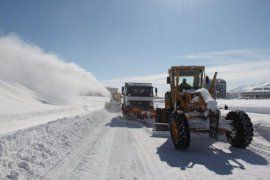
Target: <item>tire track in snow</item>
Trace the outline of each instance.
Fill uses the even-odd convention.
[[[165,163],[161,162],[159,157],[157,154],[157,148],[167,139],[161,138],[152,138],[152,131],[145,127],[139,122],[129,121],[118,119],[117,118],[113,124],[117,124],[115,128],[117,129],[112,148],[111,156],[108,169],[107,179],[157,179],[155,180],[164,179],[177,179],[185,177],[178,174],[178,175],[175,174],[174,170]]]
[[[253,140],[252,142],[248,148],[249,149],[254,152],[259,154],[266,158],[269,162],[270,160],[270,145],[269,141],[267,141],[256,132],[255,133],[255,137],[254,135]]]
[[[250,177],[257,178],[262,176],[250,170],[255,165],[260,172],[264,172],[267,167],[267,163],[266,159],[269,159],[269,146],[256,137],[248,150],[236,149],[230,146],[224,136],[219,143],[211,140],[205,135],[193,135],[191,147],[186,152],[176,151],[170,141],[169,133],[162,136],[154,136],[149,128],[144,127],[140,122],[128,121],[117,118],[108,118],[100,117],[96,119],[101,122],[95,124],[95,128],[89,129],[89,134],[85,137],[80,145],[60,162],[57,164],[61,167],[52,171],[50,176],[45,176],[49,179],[108,179],[167,179],[194,179],[202,177],[213,177],[214,179],[223,176],[226,180],[238,176],[242,178]],[[58,169],[62,175],[57,174]],[[70,165],[67,163],[74,163]]]
[[[144,161],[144,166],[147,170],[147,172],[152,175],[147,177],[146,179],[158,179],[156,180],[171,179],[173,180],[184,179],[186,180],[193,179],[188,176],[184,175],[186,174],[178,173],[180,172],[178,168],[174,168],[170,166],[165,162],[161,161],[160,157],[158,154],[158,150],[162,144],[166,141],[168,141],[169,132],[158,132],[159,135],[160,133],[162,138],[156,137],[153,136],[153,132],[149,131],[149,129],[143,127],[142,131],[139,131],[135,133],[134,134],[136,138],[137,142],[137,149],[141,152],[141,156],[140,158],[143,163]],[[167,151],[162,153],[165,155],[173,159],[177,160],[177,155],[176,157],[174,151],[176,150],[169,147],[165,149]],[[145,141],[141,141],[142,138]]]
[[[95,120],[94,121],[95,123],[90,127],[88,131],[89,133],[84,137],[79,145],[75,147],[50,170],[40,179],[77,179],[77,175],[78,176],[75,172],[81,167],[86,156],[92,153],[94,154],[96,149],[98,148],[97,143],[98,145],[99,140],[103,138],[103,136],[107,136],[110,135],[105,133],[108,128],[106,125],[107,122],[110,121],[110,117],[102,116],[97,118],[95,114],[94,116]]]
[[[156,147],[160,144],[151,143],[150,147],[152,147],[150,151],[146,150],[148,146],[140,145],[145,143],[142,142],[147,138],[151,139],[149,132],[146,132],[141,123],[137,122],[123,120],[115,118],[111,120],[110,127],[107,132],[109,135],[101,139],[104,143],[98,143],[96,153],[95,155],[86,156],[80,171],[75,173],[81,174],[74,179],[134,179],[132,180],[141,179],[166,179],[167,176],[163,176],[162,169],[159,165],[160,161],[158,157],[154,158],[150,158],[156,152],[152,152],[152,150],[156,151]],[[138,138],[137,134],[142,134],[142,136]]]
[[[113,141],[112,149],[109,161],[109,166],[107,172],[107,179],[145,179],[143,175],[147,173],[144,169],[144,166],[138,157],[142,155],[140,151],[139,153],[135,146],[136,141],[133,135],[132,130],[136,128],[138,128],[138,124],[130,122],[123,120],[116,119],[114,123],[117,123],[119,127],[114,127],[116,132],[116,134]],[[120,127],[123,126],[125,127]]]
[[[71,179],[81,179],[79,180],[86,179],[105,179],[108,165],[108,160],[110,156],[112,143],[115,135],[115,131],[106,126],[102,127],[103,128],[103,132],[95,137],[94,143],[91,144],[91,148],[89,152],[85,154],[84,159],[77,167],[73,174],[73,178]]]

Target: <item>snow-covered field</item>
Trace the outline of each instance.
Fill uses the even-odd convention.
[[[138,122],[123,120],[119,118],[119,114],[110,113],[103,109],[106,98],[98,97],[90,97],[80,101],[81,104],[65,107],[57,105],[51,105],[41,101],[34,103],[32,97],[19,95],[26,106],[17,113],[7,113],[1,116],[1,131],[8,133],[1,133],[0,144],[0,179],[220,179],[237,179],[241,178],[250,179],[267,179],[270,175],[269,166],[270,158],[270,138],[269,134],[270,126],[270,114],[254,113],[263,103],[267,108],[270,101],[248,101],[234,100],[233,105],[253,107],[253,113],[249,113],[255,128],[255,135],[252,144],[246,149],[239,149],[231,147],[223,136],[217,143],[204,134],[192,134],[191,145],[187,151],[177,151],[173,146],[168,132],[152,132],[152,127]],[[30,106],[32,102],[39,111],[32,112]],[[16,128],[9,131],[11,123]],[[23,125],[25,121],[28,125],[27,128]],[[226,102],[230,109],[230,104]],[[59,118],[49,118],[50,116]],[[13,107],[5,107],[8,109]]]
[[[242,99],[235,99],[227,100],[222,99],[218,100],[219,107],[224,107],[226,103],[226,105],[232,110],[239,109],[249,112],[259,113],[266,114],[270,114],[270,100],[268,99],[262,99],[256,100],[252,99],[248,100]]]
[[[267,179],[270,175],[269,167],[270,157],[270,137],[269,133],[270,127],[270,116],[267,110],[262,112],[262,108],[269,109],[270,105],[270,100],[218,100],[218,105],[222,108],[225,104],[231,109],[238,109],[249,108],[248,113],[252,120],[255,131],[254,140],[248,149],[239,149],[231,147],[223,135],[218,142],[209,139],[207,134],[192,134],[191,145],[185,152],[177,151],[173,146],[168,132],[153,132],[151,125],[138,122],[124,120],[119,118],[120,114],[107,112],[104,108],[104,104],[108,101],[108,97],[86,96],[79,96],[68,103],[52,103],[43,96],[22,85],[0,81],[0,108],[0,179],[176,179],[236,179],[240,178],[253,179]],[[157,101],[157,106],[162,106],[162,101]]]

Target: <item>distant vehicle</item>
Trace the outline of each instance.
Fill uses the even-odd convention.
[[[110,101],[105,103],[105,109],[106,109],[111,112],[120,112],[121,110],[121,95],[118,91],[118,88],[106,87],[106,88],[110,93]]]
[[[154,98],[157,94],[157,88],[153,88],[152,83],[142,83],[126,82],[124,86],[122,88],[122,94],[123,98],[122,107],[123,116],[124,118],[133,119],[139,119],[154,118],[155,116],[154,102]]]

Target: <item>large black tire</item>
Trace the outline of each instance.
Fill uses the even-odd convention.
[[[162,109],[161,108],[157,108],[156,110],[156,114],[155,121],[158,123],[162,122]]]
[[[172,141],[176,149],[180,150],[184,150],[188,148],[190,144],[190,134],[188,121],[183,113],[179,114],[178,113],[176,114],[172,114],[170,117],[169,125]]]
[[[233,128],[232,131],[228,131],[226,132],[226,136],[228,140],[232,146],[240,148],[247,148],[253,139],[253,126],[251,121],[249,117],[245,112],[241,111],[232,111],[228,113],[226,117],[226,120],[231,120]]]

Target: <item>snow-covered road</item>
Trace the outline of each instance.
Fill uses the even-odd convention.
[[[169,176],[162,170],[164,165],[160,161],[159,157],[156,154],[156,147],[166,139],[156,139],[155,137],[153,142],[151,142],[151,129],[148,128],[137,122],[123,120],[116,116],[97,120],[96,119],[94,127],[90,128],[86,135],[75,149],[73,149],[65,156],[50,170],[41,179],[165,179]]]
[[[218,143],[210,139],[204,134],[192,134],[191,145],[187,151],[179,151],[174,148],[171,142],[168,132],[152,132],[152,128],[139,122],[123,120],[118,117],[118,114],[111,114],[104,110],[99,110],[83,116],[78,116],[74,118],[66,118],[20,131],[12,135],[8,135],[1,138],[0,145],[0,179],[87,179],[215,179],[219,178],[228,179],[244,178],[249,179],[267,179],[270,175],[269,167],[270,157],[270,145],[269,140],[256,131],[254,140],[249,148],[245,149],[232,148],[223,136]],[[260,118],[269,118],[269,115],[264,115]]]

